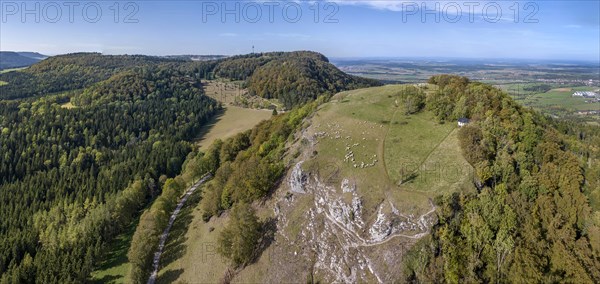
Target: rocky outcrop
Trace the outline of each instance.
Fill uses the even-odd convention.
[[[289,192],[298,196],[291,198],[283,198],[276,205],[279,218],[278,233],[285,239],[304,249],[294,254],[302,254],[304,259],[312,259],[313,272],[326,282],[388,282],[397,277],[400,270],[398,264],[402,255],[403,243],[411,243],[427,234],[435,219],[433,208],[423,216],[414,216],[410,214],[403,214],[388,201],[381,203],[373,220],[367,220],[364,215],[363,201],[355,183],[346,177],[336,186],[326,185],[316,177],[302,170],[302,161],[294,166],[289,175],[287,185]],[[297,210],[297,202],[304,198],[313,200],[302,215],[300,229],[298,235],[291,235],[298,230],[291,228],[300,221],[287,219],[292,211]],[[379,251],[391,252],[383,255]]]

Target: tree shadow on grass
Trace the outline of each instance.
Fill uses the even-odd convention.
[[[174,283],[183,273],[183,269],[175,269],[173,270],[169,270],[158,276],[156,283],[160,284],[165,283]]]
[[[205,140],[206,136],[207,133],[221,120],[224,115],[226,111],[226,107],[222,109],[217,111],[201,128],[196,136],[197,137],[195,141],[195,142],[199,143]]]
[[[96,279],[88,280],[88,283],[104,283],[109,284],[116,283],[116,279],[122,278],[120,276],[116,275],[106,275],[101,278]]]
[[[413,182],[414,181],[415,181],[418,176],[418,173],[414,172],[412,173],[411,173],[407,176],[402,178],[399,183],[399,185],[401,185]]]
[[[277,218],[268,218],[263,222],[262,231],[262,236],[259,243],[256,248],[254,255],[250,263],[255,263],[265,250],[272,244],[275,239],[275,234],[277,227]]]

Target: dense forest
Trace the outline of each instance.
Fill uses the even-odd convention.
[[[408,255],[405,269],[409,282],[436,282],[442,280],[451,283],[467,282],[506,283],[522,282],[533,283],[600,283],[600,209],[597,204],[600,193],[600,148],[600,132],[596,127],[555,121],[520,106],[499,89],[460,77],[443,75],[430,78],[430,82],[440,88],[426,98],[426,107],[434,112],[439,121],[454,120],[461,117],[469,117],[473,121],[459,131],[459,138],[464,157],[475,167],[477,194],[456,194],[438,198],[439,220],[430,237],[420,241]]]
[[[85,281],[105,243],[137,217],[139,210],[160,193],[167,177],[172,177],[180,173],[183,161],[192,150],[191,144],[187,142],[196,136],[200,128],[220,107],[218,103],[204,95],[200,84],[202,64],[195,66],[150,65],[126,69],[82,90],[39,98],[14,101],[0,101],[0,215],[0,283],[36,282],[41,283],[68,283]],[[108,62],[95,61],[96,55],[91,55],[91,69],[121,61],[127,61],[128,56],[120,60],[108,57]],[[56,90],[67,88],[79,88],[108,74],[90,74],[91,81],[73,85],[57,86]],[[60,105],[70,99],[76,108],[64,108]],[[33,71],[47,67],[46,61],[42,66],[32,66]],[[58,81],[49,80],[46,84],[53,84]]]

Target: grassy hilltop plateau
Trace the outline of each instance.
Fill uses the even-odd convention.
[[[487,283],[542,282],[599,283],[600,275],[600,129],[594,125],[554,118],[524,106],[498,87],[453,75],[432,75],[426,83],[381,85],[380,81],[347,75],[317,52],[302,51],[261,53],[194,61],[185,56],[160,57],[82,53],[50,57],[26,68],[0,73],[0,283],[147,283],[150,277],[158,283],[327,283],[334,282]],[[466,117],[470,121],[459,128],[457,121]]]

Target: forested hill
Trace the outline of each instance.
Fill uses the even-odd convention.
[[[319,95],[326,92],[332,94],[345,90],[382,85],[379,81],[349,75],[341,71],[336,67],[323,55],[315,52],[305,51],[289,52],[260,53],[234,57],[223,60],[216,66],[215,75],[240,80],[246,80],[250,94],[268,98],[278,99],[287,108],[302,104],[314,99]]]
[[[40,62],[41,58],[45,58],[45,56],[38,53],[28,52],[18,52],[4,51],[0,51],[0,70],[12,68],[16,68],[28,66]]]
[[[8,84],[0,86],[0,99],[16,99],[37,96],[64,91],[84,88],[96,83],[107,79],[111,76],[119,72],[129,69],[155,65],[162,62],[175,61],[157,57],[146,56],[118,55],[102,55],[98,53],[76,53],[51,57],[18,72],[9,72],[0,74],[0,80]]]

